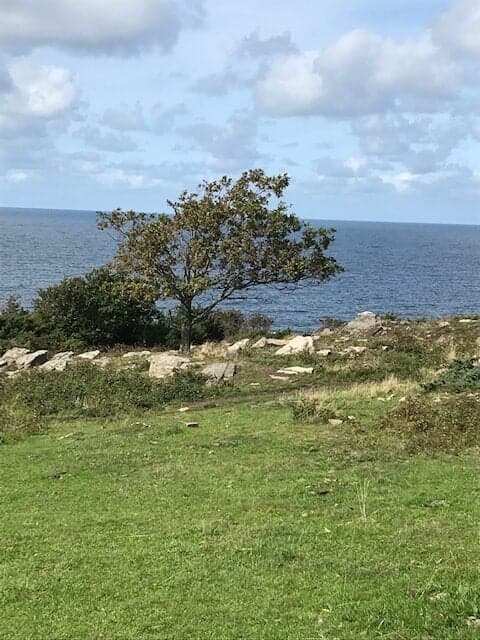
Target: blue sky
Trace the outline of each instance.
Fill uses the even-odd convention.
[[[480,187],[480,0],[320,0],[277,0],[226,2],[215,0],[79,0],[0,0],[0,206],[88,209],[130,208],[152,211],[165,210],[165,201],[202,180],[261,166],[271,173],[288,172],[293,181],[286,198],[300,216],[313,218],[465,223],[480,223],[479,205]]]

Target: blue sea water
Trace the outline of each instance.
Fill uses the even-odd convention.
[[[433,317],[452,314],[480,313],[480,226],[366,222],[320,221],[313,223],[337,228],[336,239],[330,251],[344,267],[346,271],[329,282],[281,292],[265,288],[251,292],[247,298],[231,304],[247,312],[262,312],[274,318],[276,327],[290,327],[298,331],[306,331],[318,326],[323,317],[346,319],[363,310],[371,310],[379,313],[391,311],[405,317]],[[96,214],[92,212],[13,209],[0,209],[0,304],[13,294],[19,296],[26,305],[30,304],[37,289],[58,282],[66,276],[82,274],[93,267],[101,265],[113,257],[115,245],[111,237],[96,230]]]

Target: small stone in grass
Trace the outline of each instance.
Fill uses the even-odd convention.
[[[184,413],[182,412],[186,412],[190,410],[190,408],[188,407],[182,407],[178,409],[178,411]]]
[[[197,428],[199,427],[199,423],[197,422],[186,422],[185,425],[188,428]]]
[[[343,424],[343,420],[335,418],[332,418],[328,420],[328,423],[333,426],[339,426]]]

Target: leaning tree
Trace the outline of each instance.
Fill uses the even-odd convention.
[[[149,214],[117,209],[112,212],[99,214],[99,229],[113,229],[118,235],[118,247],[115,260],[116,265],[150,287],[157,299],[171,299],[178,302],[182,313],[182,349],[188,351],[191,345],[192,327],[223,302],[258,285],[287,285],[325,280],[341,270],[335,259],[325,253],[334,238],[334,229],[314,228],[291,213],[282,196],[289,183],[288,175],[267,176],[262,169],[246,171],[236,181],[226,176],[217,181],[200,183],[197,193],[183,192],[177,201],[167,201],[172,211],[168,214]]]

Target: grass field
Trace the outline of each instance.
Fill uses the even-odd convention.
[[[351,640],[359,638],[401,640],[457,640],[480,636],[480,486],[478,451],[469,449],[459,455],[406,455],[401,437],[380,430],[381,417],[404,393],[401,386],[388,398],[367,386],[339,399],[354,419],[337,426],[296,422],[288,405],[251,399],[181,414],[172,410],[123,419],[52,423],[46,433],[0,448],[0,639],[5,640]],[[185,421],[198,421],[198,428],[186,428]]]

